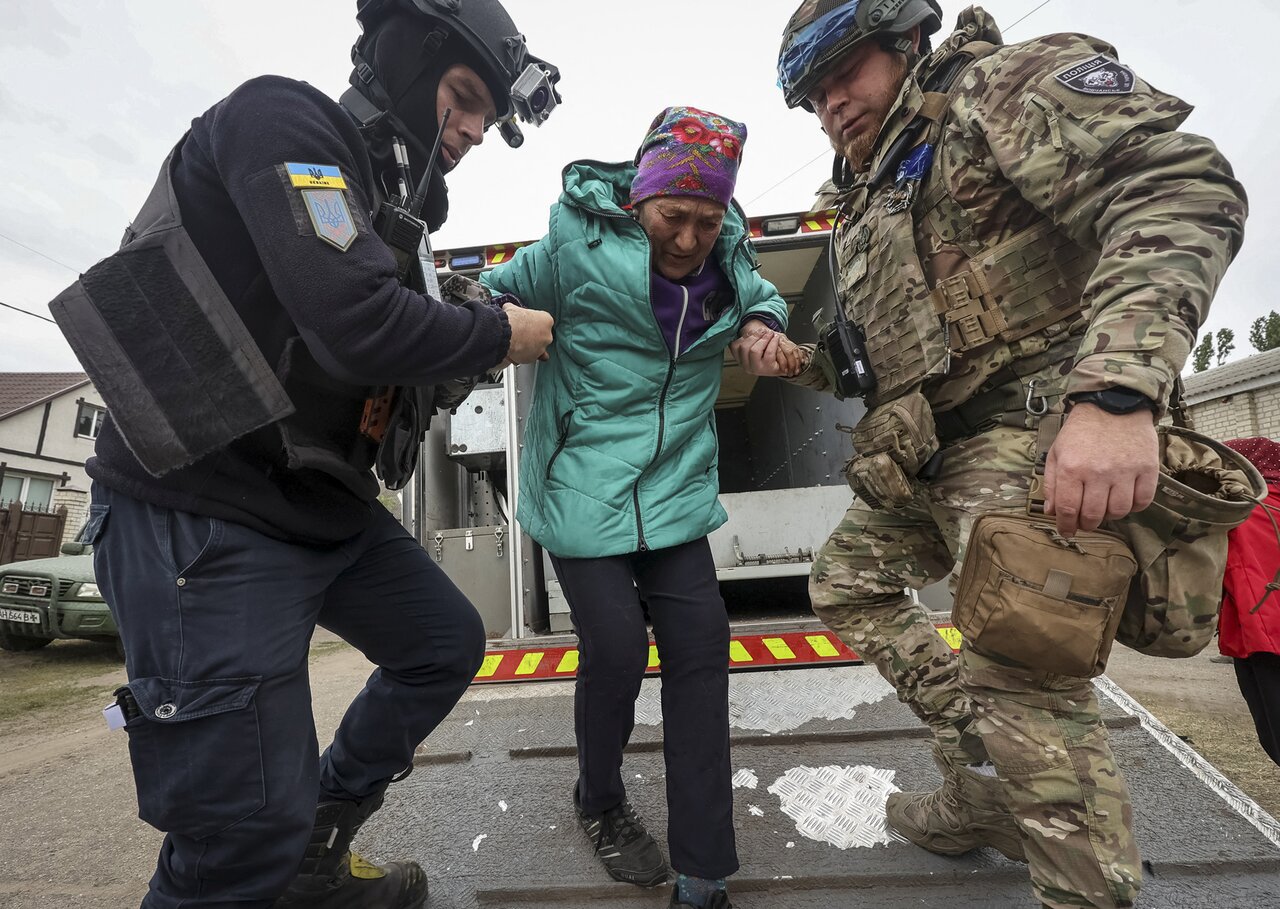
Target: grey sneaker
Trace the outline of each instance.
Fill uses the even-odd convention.
[[[648,833],[628,800],[598,815],[586,815],[580,807],[577,788],[575,784],[573,799],[579,822],[609,875],[616,880],[644,887],[652,887],[666,882],[670,875],[670,869],[658,845]]]

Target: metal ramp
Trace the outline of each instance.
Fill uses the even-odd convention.
[[[939,783],[922,727],[870,666],[842,666],[730,675],[736,827],[742,869],[731,881],[734,903],[743,909],[1036,907],[1024,868],[987,849],[956,859],[936,856],[885,834],[882,801],[890,790],[931,788]],[[391,789],[386,806],[367,824],[358,844],[374,857],[413,857],[423,864],[432,880],[432,909],[572,909],[665,907],[669,889],[644,890],[610,881],[596,861],[576,823],[569,795],[576,775],[570,681],[472,687],[452,715],[418,751],[415,774]],[[1113,744],[1131,787],[1147,878],[1139,906],[1166,909],[1280,908],[1280,826],[1106,678],[1098,686]],[[633,802],[658,840],[664,843],[666,823],[658,680],[646,679],[637,710],[637,724],[623,772]]]

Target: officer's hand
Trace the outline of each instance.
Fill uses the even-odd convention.
[[[503,310],[506,314],[511,328],[511,338],[506,357],[502,363],[502,367],[512,364],[525,364],[550,359],[545,349],[552,343],[554,319],[549,313],[524,308],[518,305],[508,303],[503,305]]]
[[[1091,404],[1074,405],[1049,451],[1045,473],[1045,513],[1056,517],[1057,530],[1065,537],[1072,537],[1078,530],[1093,531],[1105,520],[1114,520],[1147,507],[1153,499],[1159,473],[1159,446],[1152,413],[1145,409],[1131,414],[1113,415]]]

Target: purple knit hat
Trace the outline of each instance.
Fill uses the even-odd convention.
[[[638,171],[631,185],[630,200],[633,206],[655,196],[690,196],[710,199],[728,207],[733,195],[737,172],[747,134],[746,126],[716,114],[689,107],[670,107],[655,118],[637,154]]]

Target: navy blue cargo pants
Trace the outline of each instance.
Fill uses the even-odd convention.
[[[575,724],[580,772],[578,784],[582,810],[594,816],[619,805],[626,796],[621,773],[623,753],[634,727],[635,706],[648,661],[648,636],[641,598],[650,616],[661,665],[661,696],[671,864],[676,872],[712,879],[724,878],[738,870],[733,820],[728,697],[729,626],[708,541],[703,537],[682,545],[612,557],[580,559],[551,558],[579,638],[580,662],[575,689]]]
[[[86,539],[93,539],[96,579],[117,622],[126,652],[128,684],[142,714],[126,725],[141,818],[166,834],[143,909],[268,909],[297,872],[320,798],[361,800],[410,765],[416,747],[451,710],[479,668],[484,648],[483,624],[472,605],[395,519],[379,505],[369,529],[332,549],[315,549],[274,540],[241,525],[148,505],[95,483]],[[379,667],[347,710],[332,743],[319,758],[308,679],[308,645],[317,623],[343,637]]]

